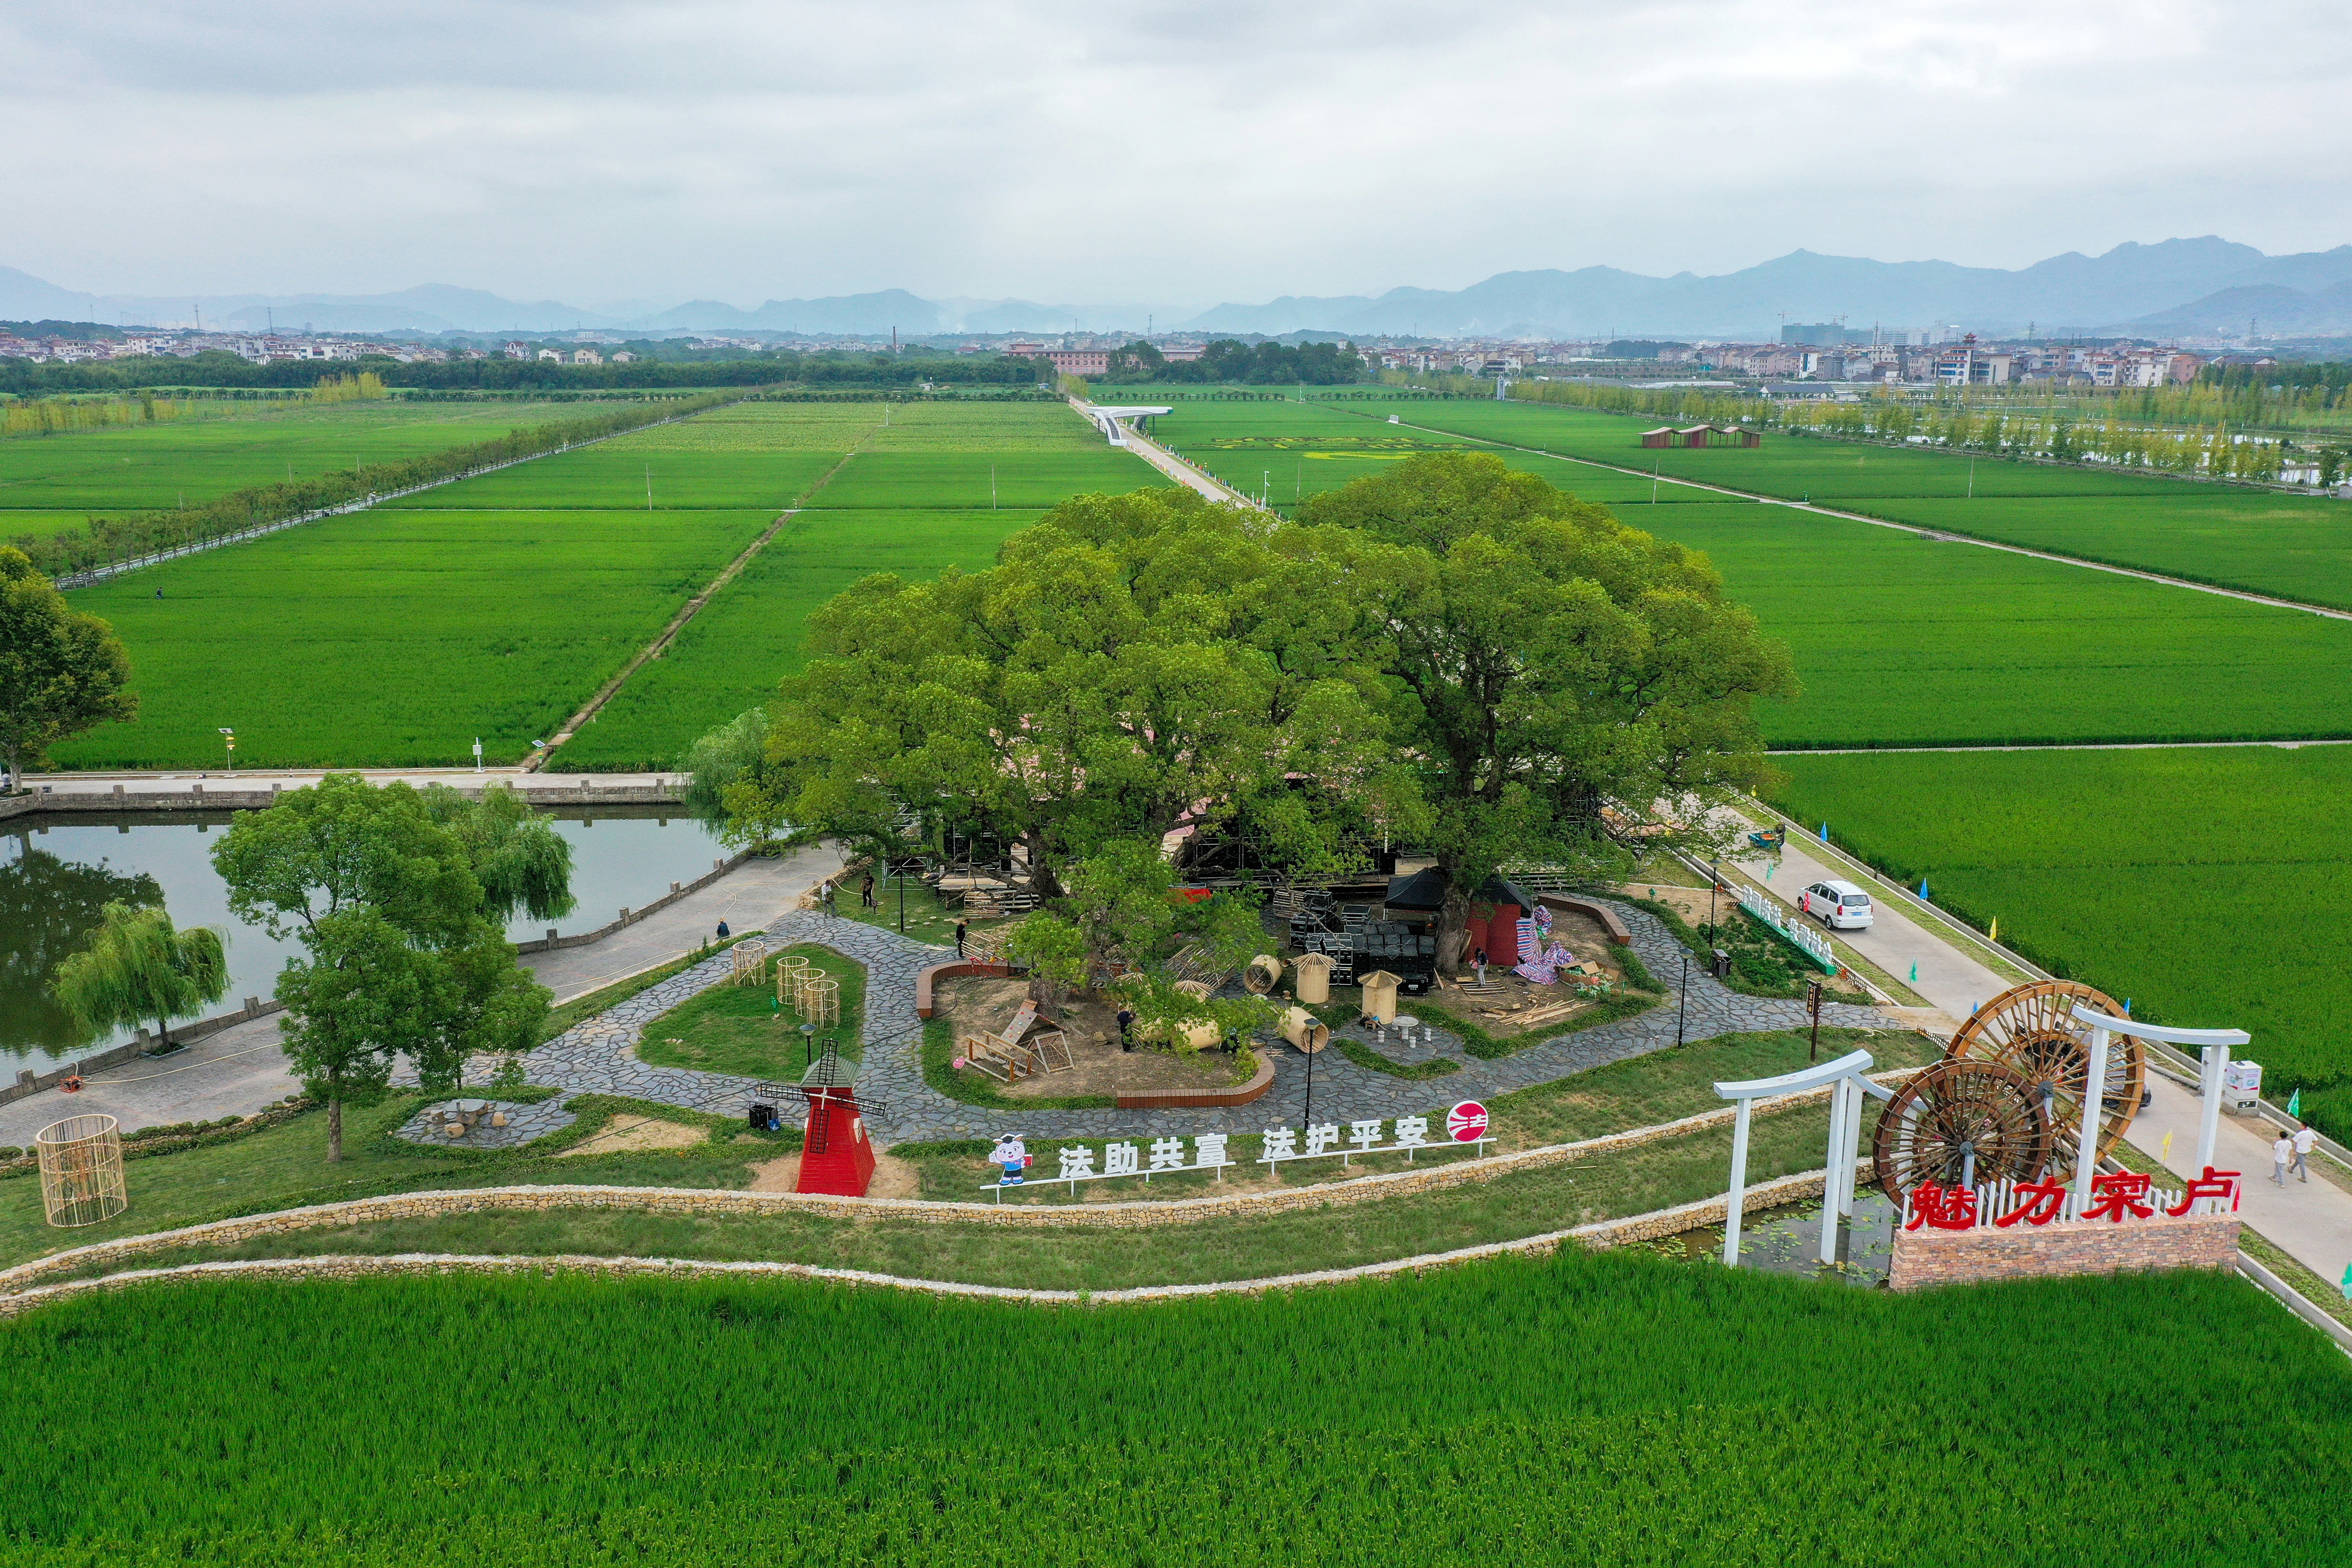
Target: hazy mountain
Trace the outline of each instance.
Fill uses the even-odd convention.
[[[1954,322],[1974,331],[2199,335],[2241,332],[2255,318],[2264,333],[2352,332],[2352,246],[2280,258],[2208,236],[2118,247],[2096,258],[2070,252],[2014,271],[1929,261],[1891,263],[1798,251],[1727,275],[1652,277],[1612,268],[1506,272],[1456,291],[1401,286],[1376,297],[1288,296],[1262,304],[1225,303],[1172,326],[1185,331],[1278,336],[1305,331],[1356,335],[1771,338],[1783,322],[1843,319],[1849,327],[1911,330]],[[0,268],[0,320],[84,320],[126,325],[186,323],[199,308],[208,326],[348,331],[554,331],[582,327],[627,331],[746,331],[847,335],[1043,332],[1138,323],[1150,307],[1074,309],[1018,300],[925,299],[901,289],[811,299],[770,300],[752,309],[705,299],[659,310],[635,300],[597,312],[558,300],[520,301],[439,283],[381,295],[104,296],[69,290],[12,268]]]
[[[1309,328],[1371,334],[1589,336],[1637,334],[1756,338],[1776,336],[1780,321],[1844,318],[1849,326],[1909,329],[1955,321],[1979,331],[2080,331],[2147,316],[2231,289],[2272,286],[2312,290],[2352,280],[2352,247],[2273,258],[2249,247],[2208,237],[2126,245],[2095,258],[2070,252],[2014,271],[1932,261],[1891,263],[1799,251],[1728,275],[1654,278],[1609,268],[1505,273],[1454,292],[1402,287],[1377,297],[1286,298],[1263,305],[1223,304],[1182,324],[1188,331],[1273,333]]]
[[[2275,284],[2248,286],[2221,290],[2183,305],[2121,324],[2116,331],[2136,336],[2214,336],[2244,333],[2252,321],[2264,337],[2352,335],[2352,281],[2340,281],[2310,292]]]

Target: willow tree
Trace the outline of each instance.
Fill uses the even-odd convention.
[[[58,1001],[87,1037],[154,1022],[162,1048],[170,1048],[169,1025],[173,1018],[192,1016],[226,994],[230,984],[223,936],[208,926],[178,931],[164,908],[109,902],[83,947],[61,960],[52,986]]]
[[[1440,922],[1439,962],[1458,963],[1472,894],[1501,867],[1517,861],[1564,865],[1599,875],[1625,862],[1603,827],[1610,807],[1646,819],[1661,805],[1684,837],[1704,842],[1717,809],[1767,773],[1753,702],[1797,694],[1790,658],[1725,590],[1704,555],[1647,535],[1484,452],[1427,455],[1309,500],[1301,512],[1320,558],[1339,563],[1386,686],[1385,728],[1412,758],[1428,819],[1422,842],[1448,873],[1451,892]]]
[[[1122,840],[1155,841],[1180,826],[1211,829],[1245,812],[1295,861],[1334,856],[1355,811],[1405,809],[1412,782],[1382,734],[1383,683],[1358,657],[1357,616],[1297,531],[1244,508],[1213,506],[1186,489],[1074,498],[1004,543],[995,567],[914,584],[886,574],[863,581],[812,616],[805,664],[767,709],[765,764],[723,792],[732,820],[806,841],[826,837],[880,851],[904,847],[899,823],[908,807],[1021,847],[1014,879],[1043,897],[1059,896],[1066,867]]]

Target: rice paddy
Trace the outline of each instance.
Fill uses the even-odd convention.
[[[802,616],[857,578],[885,569],[915,578],[986,563],[1000,540],[1069,494],[1165,482],[1061,405],[744,403],[418,493],[366,511],[148,568],[74,594],[77,606],[110,618],[131,649],[142,714],[55,748],[59,767],[202,767],[220,761],[220,726],[236,729],[241,767],[465,763],[478,735],[490,763],[514,763],[548,737],[725,566],[797,503],[823,507],[796,518],[561,753],[566,767],[665,767],[702,731],[757,703],[797,658]]]
[[[159,1285],[76,1299],[0,1326],[0,1412],[21,1433],[0,1549],[21,1564],[703,1562],[1297,1565],[1360,1562],[1375,1550],[1429,1559],[1536,1541],[1562,1560],[1605,1564],[1873,1562],[1955,1565],[2029,1553],[2054,1561],[2235,1564],[2293,1561],[2331,1516],[2342,1473],[2334,1438],[2348,1376],[2337,1354],[2240,1281],[2205,1275],[2056,1281],[1901,1298],[1622,1255],[1570,1254],[1292,1293],[1062,1309],[851,1289],[793,1280],[612,1281],[570,1276]],[[2068,1346],[2068,1377],[2020,1377],[2016,1345]],[[2065,1448],[2020,1484],[2021,1433],[2061,1432]]]
[[[2244,1027],[2255,1037],[2246,1054],[2265,1064],[2265,1095],[2279,1104],[2301,1088],[2305,1115],[2338,1139],[2352,1139],[2352,981],[2341,962],[2342,933],[2352,927],[2352,826],[2342,809],[2352,790],[2352,747],[2315,745],[1780,758],[1790,781],[1775,800],[1805,823],[1827,822],[1838,841],[1909,886],[1927,877],[1935,901],[1980,926],[1998,917],[2003,941],[2049,967],[2134,1002],[2135,1016],[2182,1026]]]
[[[264,405],[216,418],[97,430],[0,442],[0,538],[49,533],[96,516],[197,504],[246,487],[434,452],[577,415],[579,405],[544,403],[422,404],[387,402]]]

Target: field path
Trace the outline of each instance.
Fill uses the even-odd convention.
[[[544,748],[520,763],[520,773],[538,771],[553,758],[555,752],[588,723],[640,668],[660,655],[701,609],[750,563],[803,507],[850,463],[875,429],[884,427],[878,420],[835,465],[814,481],[753,541],[682,606],[662,631],[601,687],[582,709],[566,721]]]
[[[1432,426],[1405,424],[1403,427],[1635,478],[1650,478],[1658,482],[1816,514],[2050,562],[2268,606],[2287,609],[2334,619],[2352,620],[2351,611],[2201,583],[2139,569],[2126,567],[1821,506],[1815,504],[1685,479],[1664,480],[1655,474],[1643,475],[1635,468],[1560,454]],[[1327,405],[1370,420],[1376,416],[1334,403]]]
[[[1262,510],[1257,501],[1241,494],[1202,470],[1194,468],[1139,431],[1129,428],[1129,441],[1136,453],[1168,477],[1213,501],[1244,505]],[[1091,418],[1093,405],[1075,396],[1067,400],[1074,409]]]

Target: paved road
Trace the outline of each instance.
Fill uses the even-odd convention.
[[[1255,506],[1258,503],[1231,489],[1203,471],[1194,468],[1137,430],[1129,431],[1130,449],[1170,478],[1215,501]],[[1072,406],[1091,418],[1093,405],[1074,397],[1069,400]]]
[[[215,790],[266,790],[274,783],[290,789],[314,784],[327,770],[315,769],[238,770],[234,774],[216,769],[160,772],[90,772],[25,775],[27,788],[48,790],[52,795],[111,795],[118,784],[126,795],[154,794],[183,795],[198,783]],[[573,774],[559,768],[528,774],[516,768],[417,768],[403,769],[358,769],[332,771],[355,772],[378,784],[399,781],[420,786],[433,782],[460,787],[499,782],[543,787],[584,780],[598,787],[681,788],[686,775],[671,773]]]
[[[251,1113],[299,1089],[279,1047],[278,1015],[225,1029],[167,1058],[133,1060],[93,1076],[85,1090],[70,1096],[52,1089],[0,1106],[0,1146],[28,1147],[37,1130],[66,1115],[94,1111],[116,1116],[125,1130]],[[736,931],[758,929],[783,918],[808,889],[840,868],[838,852],[818,847],[775,859],[752,859],[716,883],[597,942],[525,956],[523,962],[562,1002],[675,958],[699,943],[723,918]]]
[[[2238,1170],[2248,1179],[2241,1212],[2248,1225],[2327,1280],[2340,1280],[2352,1256],[2352,1174],[2315,1152],[2314,1179],[2282,1189],[2270,1184],[2272,1125],[2263,1121],[2223,1116],[2217,1143],[2217,1167]],[[1915,960],[1920,964],[1915,990],[1956,1020],[2013,984],[1917,920],[1880,900],[1869,932],[1840,932],[1841,938],[1901,979]],[[2149,1074],[2150,1105],[2133,1121],[2128,1141],[2183,1175],[2192,1175],[2200,1107],[2198,1095],[2170,1079]],[[1850,875],[1844,868],[1807,852],[1807,841],[1792,835],[1772,882],[1775,890],[1789,894],[1822,877]],[[1763,857],[1741,859],[1742,868],[1762,876]],[[2229,1027],[2230,1019],[2198,1020],[2199,1024]],[[2173,1134],[2170,1154],[2162,1154],[2165,1133]]]

